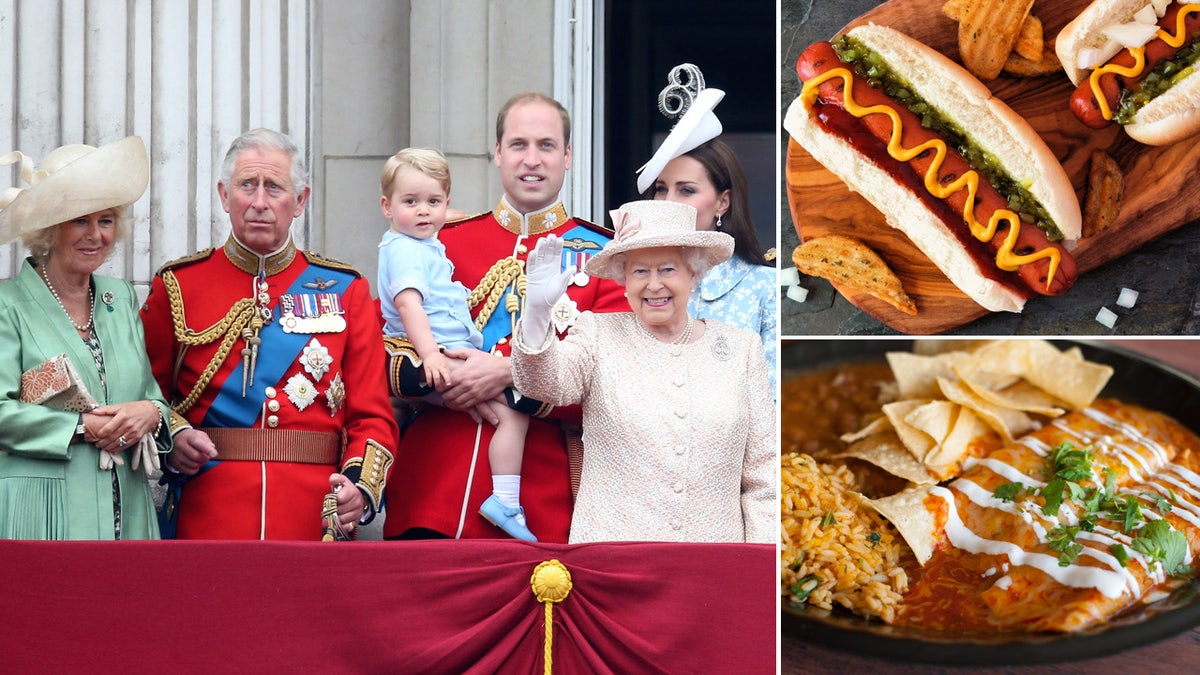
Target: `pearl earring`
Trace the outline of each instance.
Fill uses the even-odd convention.
[[[721,214],[717,214],[717,216],[715,226],[719,230],[722,226],[722,218]]]

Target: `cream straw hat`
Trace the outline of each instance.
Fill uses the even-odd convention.
[[[734,250],[734,239],[721,231],[697,231],[695,227],[697,211],[691,205],[663,200],[645,200],[626,203],[610,213],[615,226],[615,237],[600,252],[589,259],[585,265],[587,274],[603,278],[618,279],[622,273],[620,264],[621,254],[634,249],[665,247],[683,247],[703,250],[707,255],[709,266],[714,266],[728,259]]]
[[[35,171],[31,157],[15,151],[0,158],[0,166],[20,162],[22,180],[29,184],[28,188],[9,188],[0,197],[0,244],[8,243],[26,234],[96,212],[133,203],[145,193],[149,177],[149,160],[144,142],[137,136],[132,136],[98,148],[82,144],[65,145],[48,153]]]

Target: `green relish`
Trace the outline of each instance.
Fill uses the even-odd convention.
[[[979,147],[958,125],[919,96],[903,78],[890,70],[882,57],[859,41],[843,35],[833,40],[832,45],[843,62],[853,66],[855,73],[866,80],[872,88],[881,89],[897,103],[903,105],[921,120],[922,127],[932,131],[945,141],[948,147],[956,151],[1007,200],[1009,209],[1018,214],[1022,221],[1033,224],[1043,231],[1051,242],[1061,241],[1064,237],[1053,219],[1039,201],[1023,186],[1006,172],[995,156]]]
[[[1113,113],[1113,120],[1122,125],[1133,123],[1136,115],[1148,102],[1180,82],[1194,71],[1195,64],[1200,55],[1200,35],[1189,43],[1180,48],[1173,58],[1162,61],[1146,75],[1144,79],[1133,88],[1122,90],[1117,106]]]

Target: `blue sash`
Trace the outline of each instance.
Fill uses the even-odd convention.
[[[287,333],[282,330],[280,315],[259,332],[262,342],[258,352],[253,385],[247,384],[246,396],[242,397],[242,376],[246,363],[240,363],[224,382],[204,418],[201,426],[244,428],[252,426],[259,415],[266,399],[265,388],[278,385],[280,379],[310,340],[312,335],[305,333]],[[355,277],[349,273],[309,264],[286,292],[290,294],[301,293],[305,283],[314,283],[319,275],[326,280],[335,279],[339,283],[331,288],[341,295]]]

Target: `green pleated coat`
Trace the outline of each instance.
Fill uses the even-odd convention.
[[[102,387],[94,359],[67,316],[27,259],[17,277],[0,284],[0,538],[93,540],[114,538],[112,473],[99,470],[99,450],[89,442],[72,442],[79,414],[19,401],[21,373],[65,352],[99,405],[137,400],[155,400],[164,416],[168,409],[149,367],[134,288],[125,280],[92,275],[96,291],[95,330],[103,351],[108,392]],[[124,451],[125,465],[114,468],[121,488],[122,539],[151,539],[159,536],[151,490],[143,467],[131,472],[132,450]],[[158,439],[160,453],[169,451],[171,440],[164,423]],[[101,301],[111,296],[111,304]]]

